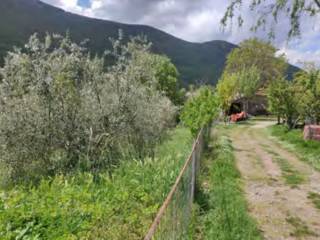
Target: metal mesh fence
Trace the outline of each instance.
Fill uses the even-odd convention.
[[[203,150],[204,149],[205,141],[209,133],[209,127],[203,127],[200,131],[193,145],[192,152],[186,161],[177,178],[175,183],[163,204],[159,210],[156,217],[144,239],[145,240],[174,240],[187,239],[190,223],[196,183],[196,179],[200,166],[200,161]]]

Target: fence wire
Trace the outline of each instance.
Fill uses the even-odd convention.
[[[200,167],[200,160],[202,155],[206,140],[209,134],[209,128],[207,126],[201,129],[193,145],[192,151],[186,161],[177,178],[175,183],[163,204],[159,210],[144,240],[182,240],[187,239],[190,225],[192,210],[192,205],[194,198],[196,184],[196,180]]]

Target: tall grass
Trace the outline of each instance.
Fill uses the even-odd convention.
[[[153,219],[159,207],[167,194],[188,154],[190,153],[192,144],[192,137],[188,129],[178,128],[172,132],[167,140],[156,149],[155,159],[147,159],[143,162],[139,161],[126,161],[114,172],[112,180],[107,174],[101,174],[98,183],[91,174],[79,174],[71,176],[57,176],[48,180],[44,180],[36,187],[17,186],[10,190],[0,190],[0,239],[8,240],[15,239],[100,239],[120,240],[127,239],[133,240],[142,238]]]
[[[270,127],[271,134],[279,139],[284,142],[289,144],[293,150],[299,154],[301,159],[307,162],[315,168],[315,169],[320,170],[320,142],[311,140],[305,141],[303,138],[303,134],[301,130],[297,129],[291,130],[289,131],[287,127],[281,125],[278,125]]]
[[[255,223],[248,214],[247,205],[241,187],[240,174],[235,165],[235,160],[231,143],[227,137],[220,137],[214,144],[213,149],[213,153],[209,154],[205,168],[202,170],[203,174],[207,174],[207,179],[203,181],[203,185],[207,186],[207,189],[203,188],[197,196],[198,201],[201,209],[200,224],[202,226],[199,230],[199,239],[232,240],[242,240],[261,239],[260,232],[259,232]]]

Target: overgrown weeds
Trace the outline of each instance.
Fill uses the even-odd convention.
[[[308,196],[308,200],[309,198],[313,203],[316,208],[320,209],[320,194],[318,193],[313,192],[309,192]]]
[[[316,169],[320,171],[320,142],[312,140],[304,141],[302,131],[298,129],[291,130],[289,131],[286,126],[278,125],[277,126],[273,126],[270,128],[271,132],[272,135],[277,137],[282,141],[289,144],[294,147],[295,152],[299,153],[301,159],[307,162]]]
[[[276,161],[279,165],[282,172],[282,175],[285,180],[286,184],[287,184],[292,187],[296,187],[306,181],[305,176],[304,176],[292,167],[287,160],[280,157],[276,157],[275,159]]]
[[[48,180],[42,180],[37,187],[16,186],[12,190],[0,191],[0,239],[6,240],[17,239],[100,239],[120,240],[125,239],[139,240],[144,236],[154,217],[176,178],[179,171],[191,149],[192,143],[192,137],[188,129],[182,128],[177,128],[164,143],[157,147],[155,151],[155,159],[147,159],[143,161],[123,161],[119,168],[115,170],[111,179],[107,173],[101,173],[98,180],[94,180],[94,176],[89,173],[81,173],[71,176],[57,176]]]
[[[229,139],[226,137],[219,136],[212,146],[212,153],[208,155],[208,158],[202,172],[208,176],[204,179],[200,191],[197,195],[197,200],[201,208],[198,233],[197,239],[217,239],[226,240],[261,239],[260,233],[255,222],[248,214],[247,204],[242,191],[241,185],[240,174],[235,165],[235,160],[232,145]]]
[[[294,229],[294,230],[291,234],[291,236],[293,236],[299,239],[308,236],[317,236],[317,234],[311,230],[309,228],[299,217],[288,216],[286,219],[286,220]]]

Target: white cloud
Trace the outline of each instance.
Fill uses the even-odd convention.
[[[314,62],[318,64],[320,67],[320,50],[314,51],[301,51],[294,49],[282,48],[279,52],[285,53],[288,59],[294,64],[302,67],[304,62]]]

